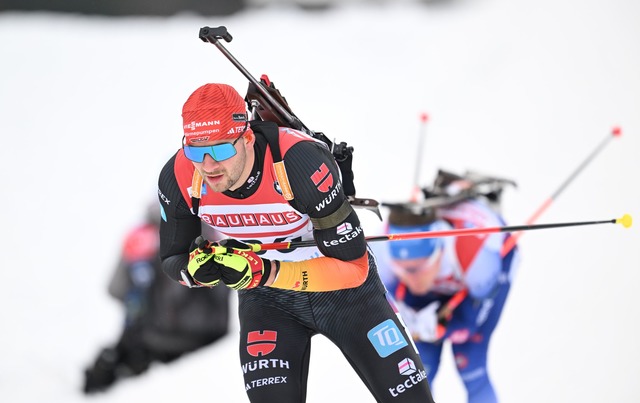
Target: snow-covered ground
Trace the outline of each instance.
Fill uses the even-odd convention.
[[[248,81],[212,46],[198,40],[199,27],[226,25],[235,39],[225,46],[256,76],[267,72],[306,125],[354,145],[357,195],[391,202],[407,199],[412,189],[421,112],[429,113],[421,182],[430,183],[438,167],[461,172],[468,168],[517,180],[519,187],[506,192],[503,209],[510,224],[522,224],[617,124],[623,128],[623,137],[612,140],[541,217],[540,223],[611,219],[627,213],[640,217],[640,139],[640,3],[628,0],[481,0],[426,6],[411,1],[350,5],[314,14],[283,7],[254,10],[223,18],[183,15],[170,18],[93,18],[47,14],[0,13],[0,211],[2,278],[0,285],[0,402],[105,402],[246,401],[236,350],[236,329],[223,341],[169,366],[156,366],[143,376],[123,382],[105,394],[87,398],[80,393],[82,371],[101,346],[116,339],[122,317],[121,307],[107,296],[106,287],[122,236],[138,219],[154,193],[158,170],[181,143],[181,106],[193,89],[206,82],[227,82],[244,92]],[[489,368],[503,402],[639,402],[640,348],[637,338],[640,237],[636,228],[625,230],[618,224],[528,232],[521,240],[523,261],[492,345]],[[313,347],[308,402],[345,401],[372,402],[372,398],[335,347],[318,336]],[[465,402],[465,394],[448,355],[433,387],[438,402]],[[372,236],[380,227],[370,212],[360,214]]]

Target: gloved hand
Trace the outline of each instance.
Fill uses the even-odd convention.
[[[440,306],[440,301],[435,301],[415,313],[415,327],[412,332],[418,340],[426,342],[434,342],[442,338],[445,332],[445,328],[439,324],[437,311]]]
[[[183,279],[187,285],[191,287],[196,286],[204,286],[213,287],[218,285],[222,275],[219,264],[217,264],[214,258],[216,252],[223,252],[227,250],[214,249],[214,245],[200,235],[191,244],[187,269],[188,274],[190,278],[183,271]]]
[[[412,308],[407,305],[401,301],[396,301],[396,307],[397,307],[401,317],[405,324],[410,334],[414,335],[416,326],[416,316],[417,312]]]
[[[266,259],[261,258],[253,252],[250,246],[234,239],[226,239],[219,242],[218,246],[226,248],[226,253],[222,254],[216,254],[214,258],[220,269],[222,281],[229,287],[236,290],[253,288],[264,285],[269,278],[271,271],[271,261]]]

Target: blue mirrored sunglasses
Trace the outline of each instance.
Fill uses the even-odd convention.
[[[239,136],[232,142],[228,142],[207,146],[191,146],[186,144],[183,139],[183,148],[185,156],[191,161],[201,163],[204,161],[205,155],[208,155],[218,162],[224,161],[231,158],[236,155],[237,151],[235,145],[246,132],[247,126],[245,128]]]

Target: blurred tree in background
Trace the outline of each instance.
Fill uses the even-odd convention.
[[[120,16],[134,16],[138,15],[157,16],[168,16],[184,12],[190,12],[203,15],[228,15],[242,10],[246,5],[246,0],[112,0],[0,0],[0,11],[43,11],[97,15]]]

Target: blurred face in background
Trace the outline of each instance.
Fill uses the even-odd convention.
[[[393,270],[395,274],[402,283],[406,285],[410,292],[415,295],[423,295],[429,292],[433,286],[440,271],[442,255],[442,248],[437,248],[431,256],[427,257],[421,257],[410,259],[393,259]]]

